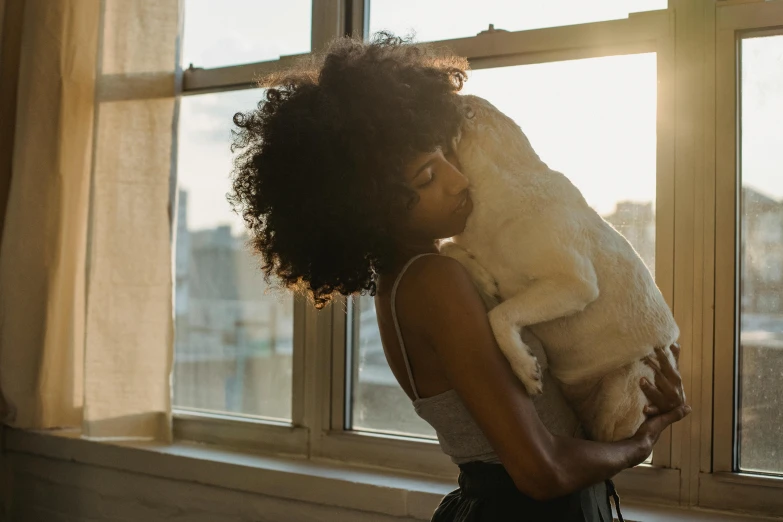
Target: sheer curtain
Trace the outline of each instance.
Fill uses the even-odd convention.
[[[24,16],[12,178],[0,260],[0,386],[8,406],[5,422],[19,428],[80,427],[87,437],[130,437],[170,439],[170,377],[173,337],[170,183],[172,158],[179,7],[179,0],[27,0]]]

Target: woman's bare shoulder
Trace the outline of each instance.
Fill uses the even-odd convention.
[[[486,308],[467,270],[456,259],[439,255],[428,255],[416,260],[408,269],[398,286],[396,300],[396,310],[400,320],[410,328],[414,328],[435,342],[443,321],[466,313],[474,320],[486,320]],[[452,323],[452,328],[470,327],[469,324],[456,325]]]
[[[469,274],[460,262],[453,258],[445,255],[426,255],[417,259],[408,269],[405,278],[409,280],[414,280],[420,284],[425,284],[429,282],[432,284],[458,282],[456,283],[471,282]]]
[[[400,282],[397,292],[397,302],[413,305],[435,304],[440,305],[452,299],[456,299],[460,302],[476,300],[482,302],[469,273],[460,262],[450,257],[441,255],[426,255],[416,260],[407,270]]]

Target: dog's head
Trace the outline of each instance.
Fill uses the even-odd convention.
[[[516,123],[485,99],[472,95],[460,95],[460,101],[463,120],[458,133],[452,140],[451,146],[462,167],[462,172],[475,184],[477,175],[488,171],[487,166],[498,167],[501,171],[521,173],[539,171],[547,166],[538,157],[528,139]]]

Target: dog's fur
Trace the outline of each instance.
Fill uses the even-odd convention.
[[[643,376],[654,382],[653,371],[640,360],[658,346],[666,347],[670,360],[675,364],[668,346],[677,340],[679,331],[670,310],[646,266],[627,240],[590,208],[577,188],[563,175],[550,169],[537,155],[518,125],[485,100],[474,96],[460,96],[466,117],[453,146],[463,172],[469,178],[474,207],[465,230],[441,251],[461,261],[471,273],[490,307],[489,319],[500,348],[531,395],[542,393],[541,364],[520,337],[522,327],[531,330],[544,344],[549,372],[557,379],[591,438],[604,441],[620,440],[632,436],[645,419],[643,408],[647,401],[638,383]]]

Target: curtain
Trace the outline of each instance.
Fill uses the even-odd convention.
[[[81,427],[84,436],[102,438],[149,438],[171,440],[170,378],[173,344],[170,177],[174,147],[175,93],[179,0],[27,0],[24,17],[12,178],[0,259],[0,386],[9,409],[5,422],[19,428]]]

